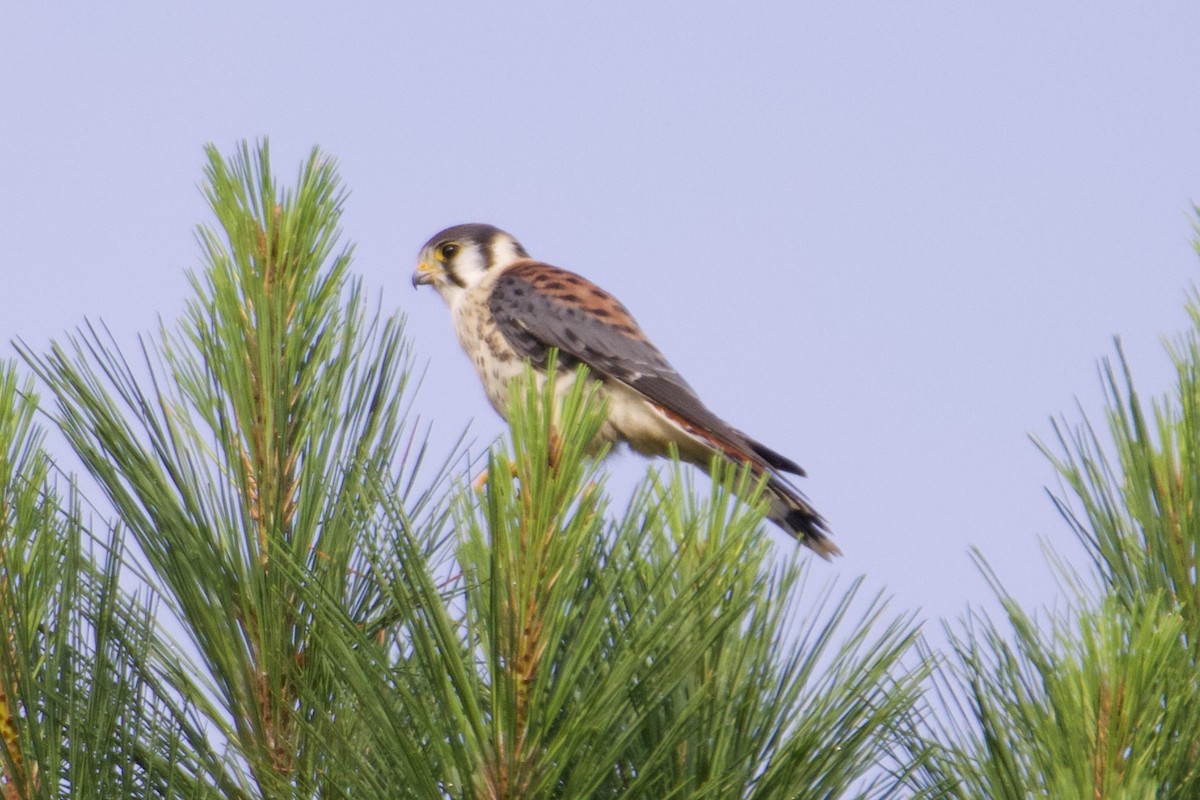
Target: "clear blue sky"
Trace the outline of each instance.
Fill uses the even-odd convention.
[[[344,232],[357,246],[354,269],[387,306],[406,310],[420,359],[431,362],[417,408],[447,444],[468,421],[482,443],[503,431],[456,346],[442,302],[408,285],[416,251],[432,232],[461,221],[488,221],[512,231],[538,257],[583,273],[617,294],[714,410],[809,468],[803,487],[830,522],[847,557],[821,569],[889,589],[898,607],[951,616],[989,596],[966,554],[978,545],[1019,598],[1035,604],[1053,599],[1037,537],[1071,550],[1070,535],[1044,495],[1055,476],[1027,435],[1048,435],[1053,414],[1076,419],[1075,398],[1096,419],[1103,408],[1094,365],[1123,337],[1144,393],[1166,391],[1171,373],[1159,340],[1185,327],[1184,296],[1196,274],[1191,205],[1200,194],[1200,5],[1193,3],[547,3],[516,4],[417,3],[130,4],[6,4],[0,15],[0,139],[5,157],[0,209],[0,341],[21,337],[38,348],[87,319],[104,320],[123,342],[179,314],[189,290],[183,273],[199,264],[192,226],[208,219],[198,190],[206,141],[228,152],[238,140],[270,136],[278,172],[290,177],[314,143],[338,158],[350,190]],[[645,465],[629,454],[610,462],[618,486],[629,484]]]

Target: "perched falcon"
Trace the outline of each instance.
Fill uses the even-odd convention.
[[[441,231],[422,248],[412,284],[431,284],[449,305],[459,341],[478,371],[491,404],[503,416],[507,410],[507,388],[510,380],[521,374],[526,361],[543,368],[551,348],[557,348],[562,364],[585,363],[606,397],[608,418],[597,437],[602,441],[627,444],[640,454],[667,456],[673,444],[683,459],[707,470],[715,454],[737,464],[748,464],[756,476],[768,475],[769,519],[826,559],[841,552],[828,537],[826,523],[783,473],[805,474],[797,464],[727,424],[707,408],[692,389],[651,342],[619,300],[576,273],[534,260],[512,236],[488,224],[463,224]]]

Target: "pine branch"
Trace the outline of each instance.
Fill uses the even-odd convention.
[[[349,248],[336,252],[342,197],[333,163],[314,150],[291,190],[277,186],[265,144],[252,153],[248,144],[227,162],[211,147],[205,192],[220,228],[199,231],[206,267],[191,279],[196,292],[177,334],[164,330],[160,346],[144,346],[144,367],[136,367],[93,328],[43,357],[27,356],[59,402],[60,426],[147,558],[153,578],[199,655],[203,669],[176,671],[182,694],[206,712],[215,728],[236,748],[262,797],[292,797],[318,791],[325,754],[308,736],[310,718],[333,717],[352,730],[354,718],[341,716],[315,609],[304,602],[302,589],[316,587],[353,617],[354,626],[379,629],[383,598],[368,568],[382,502],[371,477],[397,473],[393,486],[408,512],[437,529],[436,513],[426,518],[439,477],[419,491],[414,466],[397,462],[409,431],[404,403],[410,360],[400,321],[367,317],[358,285],[348,279]]]
[[[168,648],[158,636],[152,612],[126,595],[121,587],[123,559],[116,530],[94,538],[85,528],[73,484],[63,493],[56,487],[41,431],[33,421],[37,403],[30,383],[19,383],[12,364],[0,367],[0,690],[4,721],[0,746],[0,796],[6,798],[201,797],[240,797],[220,758],[214,754],[199,723],[164,678],[160,665]]]
[[[860,618],[850,619],[856,589],[833,595],[834,608],[805,609],[799,560],[767,568],[768,550],[760,530],[763,508],[738,502],[736,497],[757,497],[748,475],[719,470],[710,497],[701,503],[678,465],[668,481],[653,477],[619,519],[610,516],[597,462],[584,454],[604,412],[575,374],[532,377],[513,396],[511,443],[493,453],[483,494],[464,486],[456,497],[457,558],[439,581],[415,540],[400,534],[401,550],[379,561],[399,617],[390,654],[382,660],[363,635],[341,645],[342,675],[366,715],[372,766],[393,770],[390,777],[361,770],[360,791],[411,783],[414,760],[428,769],[436,792],[461,798],[690,797],[791,797],[798,786],[813,787],[814,796],[843,796],[855,782],[869,784],[862,796],[883,797],[899,792],[899,778],[869,774],[899,754],[898,731],[909,727],[920,675],[900,666],[915,636],[909,619],[886,619],[882,603],[868,603]],[[404,517],[397,513],[390,527],[405,531]],[[383,692],[396,703],[371,702]]]
[[[943,700],[951,712],[928,735],[931,757],[916,774],[914,784],[949,797],[1191,797],[1200,795],[1200,753],[1195,722],[1200,712],[1200,590],[1196,561],[1200,534],[1200,296],[1188,305],[1194,327],[1168,349],[1177,370],[1173,394],[1147,405],[1139,396],[1119,341],[1116,362],[1103,362],[1101,373],[1109,398],[1107,438],[1086,420],[1081,424],[1055,423],[1056,445],[1039,444],[1058,470],[1063,486],[1054,502],[1090,557],[1093,574],[1083,577],[1059,561],[1060,578],[1070,600],[1067,610],[1033,617],[1021,609],[980,559],[981,565],[1005,607],[1002,624],[976,613],[949,631],[954,654],[938,675]]]

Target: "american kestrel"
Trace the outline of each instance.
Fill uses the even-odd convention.
[[[805,475],[799,465],[729,425],[707,408],[694,391],[650,341],[624,306],[612,295],[575,273],[532,259],[522,245],[508,233],[486,224],[462,224],[439,232],[422,247],[412,285],[431,284],[449,305],[458,339],[475,366],[491,404],[502,416],[506,414],[508,383],[522,373],[525,361],[544,369],[550,348],[557,348],[562,368],[584,363],[607,400],[607,419],[593,444],[623,442],[642,455],[667,456],[673,444],[681,458],[708,471],[714,455],[750,468],[756,477],[766,476],[770,503],[768,518],[825,559],[841,552],[829,538],[827,524],[783,474]]]

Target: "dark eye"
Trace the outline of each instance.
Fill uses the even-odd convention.
[[[456,256],[460,249],[459,245],[455,243],[447,243],[440,246],[440,254],[443,260],[451,260]]]

